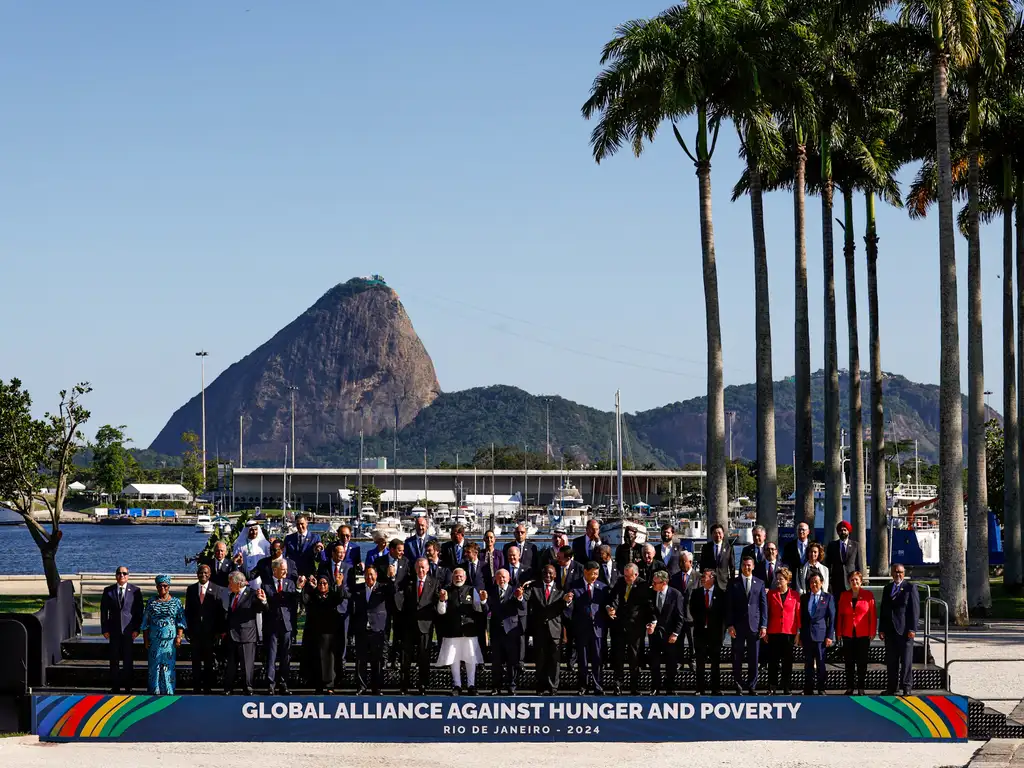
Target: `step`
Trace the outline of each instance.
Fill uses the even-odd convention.
[[[65,661],[49,666],[47,673],[47,686],[53,688],[78,688],[108,690],[111,686],[109,663],[103,660]],[[934,666],[916,666],[914,670],[915,689],[939,690],[944,686],[944,671]],[[866,682],[867,690],[881,690],[886,684],[886,671],[883,665],[869,664]],[[826,689],[840,692],[846,688],[845,671],[841,666],[828,665]],[[449,669],[432,667],[428,688],[450,691],[451,678]],[[193,677],[191,663],[177,666],[177,685],[184,690],[191,690]],[[313,688],[302,679],[299,661],[292,659],[289,687],[299,690]],[[695,675],[684,667],[677,675],[677,689],[692,692],[695,688]],[[560,682],[562,690],[575,690],[577,678],[576,669],[562,666]],[[354,665],[347,662],[337,690],[349,690],[355,687]],[[145,691],[147,681],[147,670],[144,662],[134,666],[133,686]],[[489,665],[480,665],[477,675],[477,687],[488,691],[491,686]],[[532,664],[526,664],[520,685],[525,691],[535,687],[535,672]],[[400,669],[385,670],[385,688],[396,689],[400,684]],[[258,688],[265,686],[264,663],[258,658],[255,664],[254,683]],[[720,665],[723,690],[728,690],[732,683],[731,664]],[[804,677],[803,666],[794,666],[792,682],[794,690],[802,689]],[[646,669],[640,669],[641,690],[650,690],[650,672]],[[606,666],[604,673],[606,682],[610,685],[612,670]]]
[[[66,660],[105,660],[109,659],[108,642],[100,635],[87,635],[65,640],[62,644],[62,658]],[[869,663],[885,664],[885,650],[883,644],[877,642],[872,644],[869,650]],[[842,665],[844,657],[842,648],[835,647],[827,649],[826,662]],[[141,636],[134,644],[133,657],[138,661],[145,661],[146,653]],[[191,647],[186,640],[178,650],[178,661],[186,661],[191,659]],[[794,650],[794,666],[802,666],[804,658],[804,649],[797,646]],[[918,644],[915,648],[915,663],[924,664],[924,647]],[[724,645],[720,654],[721,660],[731,664],[731,647]],[[684,662],[691,662],[691,654],[688,648],[684,655]],[[293,654],[302,646],[301,641],[293,645]]]

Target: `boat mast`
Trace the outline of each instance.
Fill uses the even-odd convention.
[[[287,521],[287,510],[288,506],[287,495],[288,471],[288,446],[286,442],[285,447],[283,475],[283,492],[282,499],[283,519]]]
[[[617,471],[617,483],[618,505],[620,516],[623,512],[623,486],[622,463],[621,425],[620,393],[617,389],[615,397],[616,421]]]

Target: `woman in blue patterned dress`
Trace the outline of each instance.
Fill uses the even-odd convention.
[[[159,575],[156,579],[157,596],[149,600],[144,613],[141,627],[144,633],[145,645],[148,652],[148,693],[152,695],[157,694],[173,694],[175,686],[176,649],[180,646],[186,626],[184,610],[180,600],[170,595],[170,578],[166,575]]]

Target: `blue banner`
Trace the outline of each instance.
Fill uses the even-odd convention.
[[[958,696],[772,697],[339,697],[141,696],[95,695],[33,696],[33,732],[45,741],[111,740],[129,742],[172,742],[192,740],[196,722],[217,723],[204,737],[212,741],[409,742],[468,741],[482,742],[605,741],[677,742],[731,740],[790,740],[892,742],[924,740],[967,741],[967,699]]]

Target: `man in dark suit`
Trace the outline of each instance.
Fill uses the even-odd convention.
[[[607,612],[612,621],[612,642],[613,646],[612,661],[615,678],[615,695],[620,695],[624,678],[624,668],[627,663],[630,671],[630,695],[639,695],[639,675],[640,653],[646,629],[651,613],[650,586],[638,578],[639,570],[635,563],[628,563],[623,571],[622,577],[611,591]]]
[[[346,559],[346,547],[342,542],[336,541],[331,544],[329,558],[327,562],[321,565],[317,574],[317,578],[326,577],[330,584],[336,584],[339,574],[346,589],[351,592],[355,584],[355,571],[351,565]],[[343,676],[344,665],[346,660],[350,636],[349,632],[350,622],[349,607],[351,602],[343,601],[338,605],[338,625],[333,635],[334,665],[339,682]]]
[[[533,572],[522,564],[520,557],[520,552],[517,545],[512,545],[505,549],[504,553],[506,560],[506,569],[509,573],[510,585],[514,589],[535,578]]]
[[[814,691],[811,685],[815,685],[818,695],[824,694],[826,679],[825,657],[827,648],[833,644],[835,639],[836,604],[832,596],[822,591],[822,580],[819,574],[815,573],[810,576],[808,583],[808,592],[801,595],[801,614],[799,644],[803,646],[805,673],[804,694],[811,695]]]
[[[727,612],[728,632],[732,640],[733,677],[737,695],[756,694],[758,671],[758,655],[760,642],[766,636],[768,621],[767,592],[764,582],[753,576],[754,560],[750,555],[741,560],[741,573],[730,584],[727,594]],[[742,673],[745,659],[747,667],[746,676]]]
[[[711,695],[721,695],[720,672],[720,658],[722,645],[726,598],[725,591],[717,587],[716,571],[708,570],[701,573],[702,585],[693,591],[690,600],[690,611],[694,621],[694,632],[696,675],[696,694],[706,693],[706,664],[711,663]]]
[[[741,563],[743,558],[748,556],[753,557],[755,565],[755,576],[756,570],[765,560],[766,529],[761,525],[756,525],[752,531],[752,536],[753,542],[744,546],[741,552]]]
[[[527,601],[535,658],[536,689],[539,695],[552,695],[557,692],[559,684],[559,646],[562,636],[562,622],[565,605],[564,594],[556,583],[556,574],[554,565],[548,565],[543,568],[541,585],[534,583],[529,590]]]
[[[461,524],[457,524],[451,529],[450,541],[446,542],[441,546],[440,553],[440,564],[446,568],[450,572],[458,567],[462,567],[465,559],[465,527]]]
[[[807,554],[812,540],[810,536],[810,529],[807,523],[801,521],[796,528],[796,539],[786,543],[783,552],[782,560],[792,573],[795,578],[807,561]]]
[[[479,559],[480,547],[476,542],[467,542],[464,548],[463,563],[462,567],[466,576],[466,584],[478,592],[488,592],[489,588],[486,583],[486,576],[484,565]],[[472,613],[477,632],[478,645],[485,658],[488,658],[487,633],[487,610]]]
[[[184,609],[186,621],[185,633],[191,647],[193,679],[193,691],[197,693],[210,694],[215,683],[215,644],[222,630],[223,618],[222,590],[210,582],[211,567],[204,563],[197,567],[197,583],[187,586]]]
[[[140,632],[143,610],[143,598],[138,587],[128,583],[129,571],[128,566],[119,566],[115,572],[116,583],[105,588],[101,596],[100,606],[101,620],[101,631],[109,643],[110,673],[113,693],[130,693],[132,685],[134,669],[133,658],[133,644]]]
[[[681,554],[684,550],[680,543],[675,540],[674,535],[674,527],[669,523],[664,523],[661,528],[661,543],[656,548],[656,559],[661,560],[665,565],[665,569],[669,574],[670,578],[679,572],[681,568],[680,558]]]
[[[621,577],[621,575],[613,559],[611,546],[607,544],[602,544],[597,551],[596,561],[599,567],[599,572],[598,579],[609,588],[613,588]]]
[[[735,575],[735,565],[732,545],[725,541],[725,529],[719,524],[714,524],[710,530],[711,539],[702,546],[699,565],[701,571],[713,570],[716,574],[716,581],[719,588],[724,591],[728,589],[729,584]]]
[[[603,643],[608,616],[606,611],[608,588],[598,580],[599,567],[596,562],[591,561],[585,566],[583,578],[575,587],[566,593],[567,611],[573,643],[577,653],[578,693],[583,696],[588,690],[597,695],[603,695],[602,677]]]
[[[273,694],[275,690],[284,695],[289,693],[287,682],[289,668],[292,637],[297,625],[300,590],[305,587],[305,577],[300,576],[296,582],[289,578],[288,563],[283,557],[273,562],[272,579],[262,582],[262,600],[265,606],[263,635],[266,648],[266,673],[268,685],[268,693]]]
[[[357,544],[352,543],[352,534],[351,527],[346,524],[341,524],[337,530],[337,537],[336,542],[341,544],[343,548],[342,555],[343,561],[347,563],[357,572],[362,572],[362,552]]]
[[[296,531],[287,535],[284,540],[284,555],[293,562],[294,567],[290,567],[289,573],[295,578],[299,575],[311,576],[316,573],[317,567],[314,563],[313,552],[315,544],[320,541],[320,536],[308,530],[308,515],[304,512],[298,512],[295,516]]]
[[[249,571],[248,576],[249,582],[259,578],[262,585],[268,585],[273,579],[273,562],[279,559],[284,558],[288,567],[288,578],[294,582],[299,574],[296,563],[284,554],[285,548],[284,541],[275,538],[271,543],[271,550],[269,555],[258,560],[253,568]]]
[[[896,562],[891,569],[892,582],[884,588],[879,615],[879,636],[885,644],[887,675],[886,695],[895,695],[897,689],[902,689],[903,695],[911,695],[913,687],[913,646],[920,614],[919,596],[916,585],[905,579],[905,566]]]
[[[600,537],[600,522],[594,518],[587,521],[585,534],[572,540],[572,546],[574,558],[578,563],[583,564],[597,560],[596,548],[602,544]]]
[[[385,633],[388,615],[387,611],[388,599],[387,590],[380,585],[376,568],[371,564],[364,570],[364,585],[353,584],[351,590],[350,627],[355,635],[357,694],[364,695],[369,691],[374,695],[380,695],[383,684],[383,668]]]
[[[405,556],[412,562],[421,557],[426,557],[426,543],[437,540],[427,535],[429,524],[427,518],[423,516],[420,516],[415,519],[415,530],[414,534],[406,539],[404,548]]]
[[[693,554],[686,550],[682,550],[679,557],[680,569],[676,574],[670,577],[669,585],[680,593],[682,603],[681,608],[683,619],[682,627],[678,640],[674,645],[675,664],[679,665],[686,664],[693,671],[694,644],[693,633],[693,619],[690,608],[690,601],[692,593],[700,587],[700,575],[693,566]],[[690,654],[687,658],[687,649]]]
[[[437,579],[431,575],[428,561],[424,558],[418,558],[413,565],[414,570],[402,589],[395,593],[396,608],[400,616],[401,628],[404,634],[401,679],[402,694],[408,694],[411,684],[411,670],[414,662],[418,669],[418,690],[421,695],[425,695],[429,680],[431,639],[437,615],[436,606],[440,585]]]
[[[677,664],[677,655],[674,647],[681,636],[685,611],[682,593],[669,585],[669,576],[666,570],[660,570],[653,575],[651,600],[652,615],[646,629],[649,643],[648,663],[651,673],[652,695],[673,695],[675,691]],[[666,676],[661,675],[663,664],[666,669]]]
[[[218,541],[214,546],[214,554],[212,558],[202,558],[199,562],[207,564],[210,568],[211,574],[210,580],[214,585],[223,589],[227,589],[228,577],[233,571],[238,570],[239,566],[228,557],[228,551],[227,544],[222,541]]]
[[[615,562],[621,576],[624,567],[630,563],[639,564],[642,560],[642,545],[636,542],[637,532],[635,528],[624,525],[622,529],[623,543],[618,546],[615,551]]]
[[[523,587],[511,585],[508,570],[500,569],[496,572],[494,588],[487,589],[491,645],[491,664],[492,694],[497,696],[502,688],[514,696],[521,677],[525,651],[525,639],[527,619],[527,606]]]
[[[864,572],[864,559],[856,541],[851,539],[852,529],[851,524],[844,520],[837,523],[838,540],[830,541],[826,548],[826,556],[825,563],[829,570],[829,590],[837,598],[844,591],[849,590],[849,575],[856,571]]]
[[[519,549],[521,566],[526,569],[532,569],[537,562],[538,550],[535,543],[528,541],[527,537],[528,533],[525,524],[521,523],[515,527],[513,534],[514,538],[513,542],[506,543],[503,547],[503,553],[505,557],[505,562],[508,563],[508,548],[516,545]]]
[[[452,570],[443,565],[440,556],[441,545],[436,541],[430,541],[426,546],[426,553],[425,557],[428,562],[429,573],[438,581],[439,587],[444,587],[451,583]]]
[[[653,576],[655,572],[668,570],[665,563],[656,557],[656,548],[650,544],[644,544],[642,551],[642,560],[638,565],[640,579],[649,585],[653,583]]]
[[[221,639],[226,643],[227,666],[225,676],[225,692],[232,695],[239,662],[243,664],[243,694],[249,696],[253,695],[253,676],[255,656],[255,649],[258,639],[256,616],[265,610],[265,593],[260,597],[262,590],[255,592],[248,587],[245,575],[240,571],[234,571],[229,578],[228,590],[222,593],[222,602],[226,616]]]
[[[554,565],[556,569],[556,585],[564,592],[574,589],[583,579],[584,571],[582,565],[574,559],[573,548],[567,545],[560,548],[556,554]]]
[[[783,567],[784,563],[779,556],[777,545],[773,542],[767,542],[764,546],[764,559],[759,563],[755,563],[754,575],[765,583],[767,589],[772,589],[775,585],[775,578],[779,568]]]

